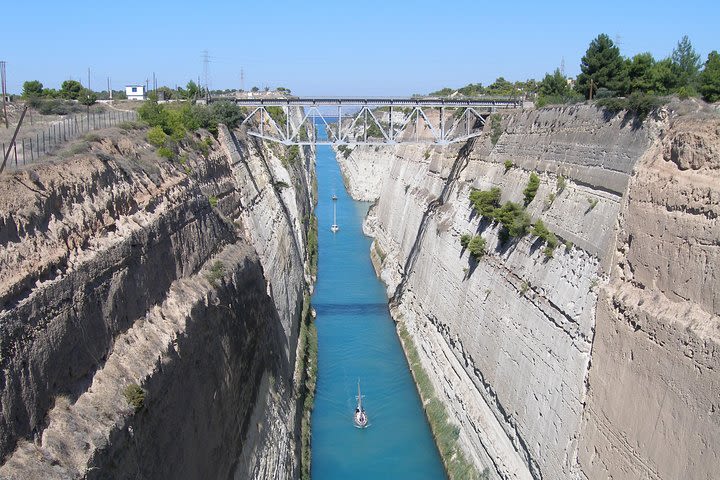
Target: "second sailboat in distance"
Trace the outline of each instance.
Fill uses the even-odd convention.
[[[330,228],[333,233],[335,233],[339,231],[339,227],[337,224],[336,215],[336,211],[337,197],[334,193],[332,197],[333,203],[333,222]]]

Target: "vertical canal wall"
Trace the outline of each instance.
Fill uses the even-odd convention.
[[[720,465],[716,452],[720,444],[716,399],[719,391],[717,294],[720,227],[717,223],[719,124],[716,112],[688,104],[672,104],[643,123],[626,114],[611,115],[592,106],[552,108],[503,115],[501,135],[494,146],[487,136],[458,147],[360,147],[338,154],[349,191],[358,198],[376,201],[365,222],[365,230],[376,239],[370,251],[379,274],[388,286],[393,316],[410,333],[433,384],[460,429],[459,441],[480,470],[486,467],[498,478],[677,478],[681,470],[692,478],[710,478]],[[473,213],[468,197],[472,189],[501,188],[503,201],[521,202],[532,172],[540,176],[539,190],[527,209],[533,220],[540,219],[563,243],[547,258],[542,241],[529,234],[517,241],[502,242],[498,225]],[[459,242],[464,233],[485,238],[487,255],[475,261]]]
[[[3,369],[0,385],[0,479],[80,478],[297,478],[299,474],[299,402],[295,374],[300,316],[310,279],[305,245],[311,216],[313,161],[311,150],[290,156],[283,147],[266,145],[221,127],[217,140],[205,133],[181,143],[179,158],[171,161],[159,157],[145,139],[145,130],[110,129],[89,142],[88,152],[53,164],[42,165],[0,176],[0,360]],[[142,388],[143,401],[129,404],[127,387]]]

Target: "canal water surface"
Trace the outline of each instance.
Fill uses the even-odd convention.
[[[389,314],[384,286],[375,275],[369,258],[370,238],[363,235],[361,225],[370,203],[353,201],[345,190],[334,153],[329,146],[317,146],[317,171],[319,200],[316,212],[319,224],[319,260],[318,279],[312,301],[317,314],[316,322],[319,346],[319,371],[314,411],[312,417],[312,480],[341,479],[445,479],[444,471],[392,321]],[[370,426],[365,429],[355,429],[352,418],[356,400],[358,379],[361,384],[364,405],[370,420]],[[340,232],[333,234],[330,230],[333,215],[332,194],[337,195],[337,216]]]

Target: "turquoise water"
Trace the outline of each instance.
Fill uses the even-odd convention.
[[[317,168],[319,200],[316,212],[319,223],[319,274],[312,303],[317,313],[316,321],[319,346],[319,371],[314,411],[312,417],[312,480],[339,479],[442,479],[446,477],[407,364],[389,314],[384,286],[375,275],[369,257],[370,239],[362,233],[361,224],[370,204],[351,200],[345,190],[333,151],[327,146],[317,146]],[[352,420],[359,378],[370,425],[367,429],[355,429]],[[333,194],[337,194],[337,215],[340,231],[334,235],[331,231]]]

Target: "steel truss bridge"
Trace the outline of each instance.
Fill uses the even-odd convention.
[[[288,145],[383,145],[406,144],[446,144],[462,142],[481,135],[487,117],[498,109],[518,108],[522,106],[522,100],[509,98],[464,100],[416,98],[280,98],[264,99],[232,99],[237,105],[247,108],[249,113],[240,125],[246,125],[248,135]],[[327,133],[325,137],[318,138],[315,125],[323,125]],[[298,108],[302,113],[301,121],[294,120],[291,110],[297,113]]]

